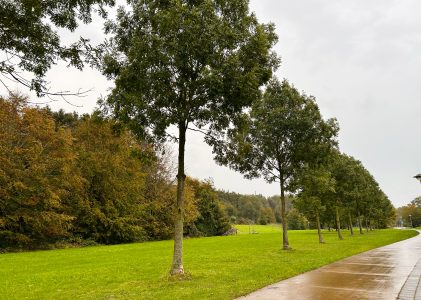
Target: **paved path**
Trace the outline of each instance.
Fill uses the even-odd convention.
[[[421,234],[413,238],[386,246],[362,253],[331,264],[323,267],[271,285],[239,299],[246,300],[262,299],[266,300],[277,299],[358,299],[421,299],[421,285],[420,281],[421,269]]]

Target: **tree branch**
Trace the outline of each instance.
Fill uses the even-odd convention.
[[[195,132],[198,132],[215,141],[217,141],[217,137],[216,139],[209,131],[205,131],[197,128],[192,128],[188,127],[187,129]]]

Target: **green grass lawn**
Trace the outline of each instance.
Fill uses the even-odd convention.
[[[0,299],[186,299],[230,299],[247,293],[277,281],[321,266],[348,256],[413,236],[418,232],[407,230],[380,230],[352,237],[344,230],[344,241],[338,241],[335,232],[325,232],[326,245],[319,245],[316,231],[290,231],[289,236],[293,250],[289,251],[280,250],[281,236],[279,229],[270,226],[264,230],[279,230],[274,233],[264,233],[262,228],[258,227],[262,234],[241,234],[236,236],[190,239],[185,241],[185,266],[191,275],[188,280],[180,281],[171,280],[167,275],[171,261],[172,249],[172,241],[167,241],[111,246],[106,246],[7,254],[0,255]]]
[[[238,234],[247,234],[276,233],[281,233],[282,231],[282,226],[279,224],[271,224],[269,225],[235,225],[235,227],[238,231]]]

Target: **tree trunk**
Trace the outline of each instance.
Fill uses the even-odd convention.
[[[283,250],[287,250],[291,248],[289,246],[287,226],[286,209],[285,198],[283,182],[281,181],[280,185],[281,193],[281,212],[282,218],[283,238]]]
[[[185,176],[184,169],[185,143],[186,143],[186,127],[184,122],[179,124],[179,141],[178,162],[177,185],[176,214],[174,224],[174,245],[173,262],[171,271],[171,275],[184,274],[183,261],[183,233],[184,211],[184,187],[186,175]]]
[[[365,218],[366,232],[370,231],[369,230],[368,226],[368,222],[367,218]]]
[[[325,243],[324,239],[323,238],[321,230],[320,221],[319,213],[317,210],[316,214],[316,218],[318,233],[319,239],[319,243]]]
[[[353,228],[351,213],[352,212],[348,211],[349,223],[350,231],[351,235],[354,235]]]
[[[361,217],[360,213],[358,213],[358,218],[359,232],[360,234],[364,234],[363,231]]]
[[[336,208],[336,224],[338,235],[338,237],[341,241],[343,238],[341,233],[340,220],[339,213],[339,209],[337,205]]]

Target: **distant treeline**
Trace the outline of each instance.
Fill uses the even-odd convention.
[[[397,218],[396,222],[397,226],[414,227],[420,227],[421,225],[421,196],[420,196],[411,201],[410,203],[405,206],[399,207],[397,210]]]
[[[232,223],[245,224],[259,224],[263,225],[282,222],[280,196],[278,195],[267,197],[260,195],[245,195],[233,192],[222,191],[218,191],[218,198],[223,202],[226,212]],[[317,225],[314,218],[307,211],[307,207],[302,207],[299,197],[289,195],[286,199],[287,219],[288,229],[292,230],[307,229],[317,229]],[[375,204],[384,206],[376,210],[368,205],[361,207],[361,211],[364,218],[362,225],[369,229],[376,228],[384,228],[394,223],[395,210],[387,199],[383,199],[383,204],[379,201]],[[326,207],[320,215],[321,227],[329,230],[336,229],[336,219],[334,207]],[[412,205],[408,205],[408,208],[400,208],[399,211],[407,211],[411,208],[414,216],[414,224],[418,224],[416,220],[420,219]],[[345,220],[349,220],[349,208],[343,207],[340,211],[341,218]],[[353,218],[350,220],[352,226],[359,226],[357,219]],[[343,222],[340,228],[349,228],[350,222]],[[408,212],[405,214],[405,219],[409,220]],[[421,207],[420,210],[419,216],[421,216]],[[353,211],[352,215],[356,214]]]
[[[234,192],[218,191],[218,197],[224,204],[228,215],[233,223],[246,224],[252,223],[265,225],[272,223],[281,223],[281,213],[279,196],[275,196],[267,198],[261,195],[244,195]],[[287,201],[289,207],[291,201]]]
[[[243,224],[259,224],[264,225],[274,223],[281,223],[282,221],[280,196],[278,195],[267,197],[260,195],[244,195],[234,192],[218,191],[219,198],[224,204],[228,216],[229,216],[232,223]],[[288,228],[292,230],[305,229],[308,227],[308,222],[304,215],[302,214],[293,207],[292,196],[288,196],[286,199],[286,208],[288,212],[287,216]]]

